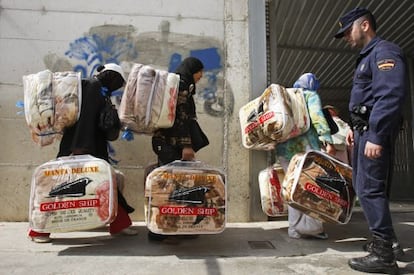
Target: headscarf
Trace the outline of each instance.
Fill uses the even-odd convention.
[[[319,81],[313,73],[305,73],[299,77],[293,85],[294,88],[302,88],[314,91],[317,91],[319,88]]]
[[[110,63],[106,64],[97,68],[98,72],[103,73],[101,72],[108,71],[113,71],[119,73],[125,82],[126,80],[125,75],[123,70],[122,67],[117,64],[113,63]]]
[[[193,75],[194,74],[202,70],[203,70],[204,66],[202,62],[197,58],[193,57],[186,57],[182,62],[176,70],[175,73],[179,75],[180,75],[181,82],[185,85],[184,89],[189,90],[189,88],[192,84],[194,87],[194,89],[190,92],[194,94],[195,93],[195,85]]]
[[[124,73],[122,69],[119,65],[113,63],[109,63],[104,65],[97,68],[98,73],[96,76],[99,80],[102,86],[106,88],[109,93],[108,96],[113,91],[117,90],[123,86],[125,82],[125,78]]]

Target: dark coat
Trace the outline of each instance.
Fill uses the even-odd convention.
[[[71,155],[73,151],[81,150],[85,154],[89,154],[95,157],[108,161],[107,141],[103,132],[99,129],[98,124],[99,115],[105,104],[104,98],[101,94],[101,85],[99,81],[93,78],[94,79],[82,79],[82,93],[81,112],[78,121],[71,127],[65,129],[60,145],[58,157]]]

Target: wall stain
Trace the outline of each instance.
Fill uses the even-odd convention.
[[[94,75],[98,66],[107,63],[116,63],[121,65],[127,75],[134,63],[139,63],[151,65],[159,69],[165,69],[173,73],[185,57],[190,56],[199,58],[205,66],[204,75],[198,84],[196,103],[202,105],[204,113],[214,117],[222,117],[233,113],[234,99],[231,89],[227,88],[225,94],[224,87],[222,60],[222,48],[220,43],[217,39],[209,37],[185,34],[173,33],[169,31],[170,25],[168,21],[161,21],[158,32],[147,32],[136,35],[136,29],[130,25],[105,25],[92,27],[87,34],[70,43],[65,55],[73,65],[72,70],[82,73],[82,77],[90,77]],[[53,67],[53,71],[58,71],[59,66],[67,67],[65,62],[53,56],[44,59],[48,67]],[[123,93],[118,93],[118,101]]]

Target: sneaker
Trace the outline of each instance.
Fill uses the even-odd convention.
[[[31,240],[36,243],[49,243],[53,240],[48,236],[34,236],[30,238],[32,239]]]
[[[404,256],[404,252],[399,243],[397,240],[393,240],[392,245],[393,252],[395,257],[397,260]],[[372,240],[363,245],[363,250],[370,253],[372,252],[372,247],[373,243]]]
[[[313,237],[319,239],[324,240],[328,239],[328,234],[324,232],[322,232],[316,235],[313,235]]]
[[[293,239],[300,239],[302,236],[294,229],[289,227],[288,232],[288,236]]]

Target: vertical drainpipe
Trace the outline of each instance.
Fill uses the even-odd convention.
[[[408,158],[408,182],[409,180],[410,182],[414,175],[414,161],[413,163],[414,157],[414,113],[413,109],[414,103],[414,97],[413,93],[414,89],[414,57],[408,57],[407,60],[407,64],[408,66],[407,71],[409,79],[409,89],[408,93],[410,97],[410,103],[409,113],[411,122],[410,127],[411,125],[411,143],[412,147],[411,150],[408,150],[409,153]],[[412,195],[410,199],[414,199]]]
[[[409,92],[411,105],[410,111],[411,110],[410,115],[411,113],[411,136],[414,137],[414,114],[413,110],[414,102],[414,97],[413,93],[414,89],[414,77],[412,77],[414,74],[414,59],[413,57],[409,57],[408,59],[407,57],[408,69],[408,73],[410,88]],[[412,138],[412,146],[414,152],[414,138]],[[412,156],[410,156],[411,161],[412,160]]]
[[[248,28],[250,48],[249,47],[250,63],[251,86],[250,93],[250,100],[251,100],[261,95],[268,83],[267,54],[267,42],[266,35],[267,31],[266,22],[266,8],[268,0],[248,0]],[[261,209],[261,202],[258,181],[258,175],[260,171],[268,166],[268,153],[264,151],[250,150],[250,181],[250,221],[263,221],[268,219]]]

